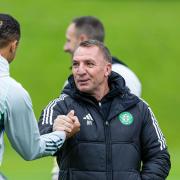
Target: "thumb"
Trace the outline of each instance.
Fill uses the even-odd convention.
[[[74,123],[78,126],[80,127],[80,123],[77,117],[78,116],[74,116],[75,122]]]
[[[74,115],[74,110],[72,110],[66,115],[69,117],[73,117]]]

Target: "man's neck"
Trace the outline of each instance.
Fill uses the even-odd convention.
[[[0,49],[0,55],[5,59],[8,61],[7,58],[7,54],[5,50],[6,49]]]
[[[91,96],[94,96],[95,97],[97,101],[101,101],[102,98],[107,94],[108,94],[108,93],[110,90],[108,84],[108,82],[104,87],[100,87],[102,88],[96,90],[96,92]]]
[[[11,62],[13,58],[12,57],[13,53],[12,55],[11,49],[12,43],[10,43],[5,47],[0,49],[0,52],[1,56],[5,58],[8,62],[9,64]]]

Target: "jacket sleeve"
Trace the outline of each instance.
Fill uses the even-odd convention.
[[[68,96],[64,94],[61,94],[59,98],[57,98],[52,101],[46,106],[42,112],[38,123],[39,131],[41,135],[44,134],[46,134],[52,132],[52,129],[53,123],[57,116],[59,115],[66,114],[62,111],[64,110],[64,99]]]
[[[142,145],[141,143],[142,149],[142,162],[143,160],[141,175],[142,180],[164,180],[168,176],[170,169],[171,165],[170,160],[170,156],[167,150],[166,140],[165,139],[156,119],[152,111],[149,106],[144,103],[143,106],[143,125],[141,135],[141,139]]]
[[[8,93],[5,104],[6,106],[6,111],[5,115],[4,122],[5,131],[12,146],[25,160],[31,160],[45,156],[52,155],[54,155],[59,149],[62,145],[65,139],[65,132],[61,131],[63,132],[58,131],[48,134],[41,136],[40,136],[38,128],[37,123],[33,110],[31,100],[27,92],[19,85],[20,86],[12,86],[15,88],[10,88],[10,91]]]

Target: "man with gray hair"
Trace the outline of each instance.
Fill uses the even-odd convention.
[[[51,122],[58,119],[65,123],[69,112],[73,110],[81,125],[81,130],[76,134],[65,142],[63,146],[57,153],[57,161],[60,168],[59,175],[59,180],[69,180],[73,179],[80,180],[132,180],[164,180],[168,176],[171,166],[169,153],[168,152],[165,138],[151,109],[145,102],[129,92],[124,80],[119,74],[112,71],[111,56],[109,50],[100,42],[96,40],[82,41],[75,51],[72,58],[72,74],[68,79],[69,82],[63,90],[61,96],[60,100],[56,99],[51,102],[56,102],[51,107],[51,103],[44,109],[39,122],[39,127],[42,134],[51,132],[53,126]],[[53,113],[46,113],[48,109]],[[46,117],[47,123],[43,123]]]
[[[66,41],[64,47],[64,51],[68,53],[69,53],[72,57],[75,50],[79,44],[83,41],[91,39],[97,40],[101,42],[104,42],[105,38],[105,31],[104,27],[102,23],[97,17],[91,16],[82,16],[80,17],[74,18],[71,22],[66,31]],[[133,93],[139,97],[141,96],[142,89],[140,80],[139,79],[133,71],[123,62],[115,57],[112,57],[112,69],[115,73],[116,72],[122,76],[125,80],[126,84],[132,93]],[[57,174],[59,170],[55,162],[52,171],[52,180],[56,180],[57,178]],[[66,83],[64,84],[67,84],[67,80]]]
[[[102,23],[98,18],[91,16],[83,16],[73,19],[72,21],[68,27],[66,33],[66,42],[64,46],[64,51],[70,53],[72,56],[76,48],[80,43],[81,42],[86,40],[93,39],[97,40],[101,42],[104,42],[105,36],[105,32],[104,27]],[[112,69],[115,73],[116,72],[122,76],[125,80],[127,87],[129,88],[131,92],[139,97],[141,96],[141,83],[139,79],[136,75],[125,63],[118,59],[114,57],[112,57]]]

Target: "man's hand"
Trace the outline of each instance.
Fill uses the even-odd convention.
[[[80,131],[80,124],[78,119],[77,116],[74,115],[74,110],[72,110],[66,115],[61,115],[57,116],[57,117],[54,121],[53,127],[53,131],[65,131],[66,135],[67,139],[68,138],[74,135],[75,134]]]

